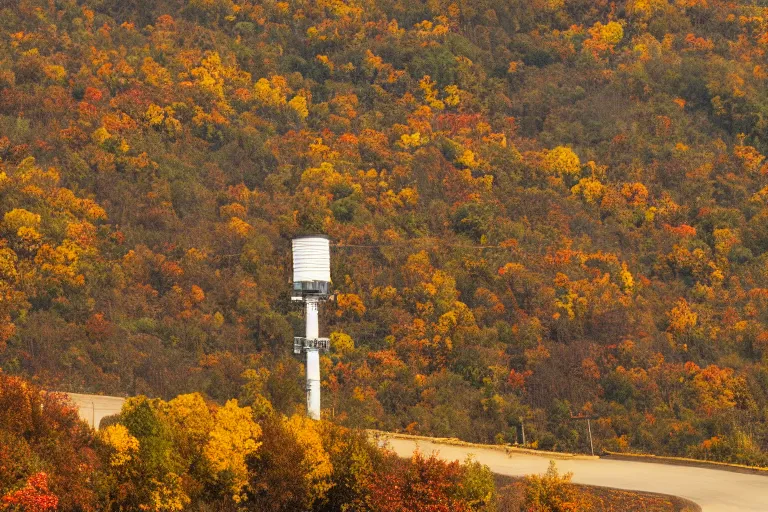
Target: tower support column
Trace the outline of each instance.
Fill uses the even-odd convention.
[[[309,418],[317,420],[320,419],[321,400],[320,397],[320,381],[319,348],[314,348],[306,347],[306,379],[307,401],[307,414]],[[318,311],[319,301],[312,297],[305,298],[306,318],[306,328],[305,335],[307,340],[317,340],[319,337],[319,330]]]
[[[320,389],[321,382],[320,379],[319,350],[316,348],[311,348],[306,350],[307,410],[308,417],[315,420],[319,420],[321,415],[320,412],[321,408]]]

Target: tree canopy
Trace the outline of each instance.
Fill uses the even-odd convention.
[[[290,238],[323,231],[333,239],[332,272],[337,299],[325,309],[323,327],[336,341],[323,360],[324,409],[338,424],[453,436],[488,442],[521,442],[524,426],[529,444],[550,449],[587,450],[584,428],[570,414],[593,414],[598,447],[765,464],[768,445],[768,255],[767,109],[768,13],[759,3],[742,1],[430,0],[265,0],[22,0],[0,7],[0,368],[55,389],[152,396],[167,400],[194,392],[221,403],[223,418],[210,417],[214,425],[236,422],[238,408],[223,404],[234,396],[256,410],[268,406],[289,416],[304,407],[300,362],[291,356],[291,337],[302,332],[301,312],[289,303]],[[224,429],[217,442],[238,461],[249,459],[243,432]],[[222,484],[236,497],[245,473],[216,459]],[[131,438],[114,429],[115,441],[131,456]],[[29,482],[45,495],[45,481]]]

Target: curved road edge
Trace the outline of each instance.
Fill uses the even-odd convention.
[[[647,492],[681,497],[699,505],[704,512],[768,512],[768,478],[764,475],[740,473],[718,469],[621,460],[573,458],[562,458],[556,462],[560,471],[573,473],[573,483]],[[490,446],[442,443],[422,438],[405,438],[396,435],[378,434],[398,456],[409,457],[416,448],[427,454],[434,452],[443,460],[463,460],[471,454],[480,462],[489,466],[494,473],[518,477],[530,474],[545,473],[551,456],[513,451],[508,453]]]

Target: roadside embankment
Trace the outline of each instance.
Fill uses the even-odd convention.
[[[558,460],[596,460],[600,458],[597,455],[593,456],[589,455],[564,452],[557,452],[542,450],[538,450],[509,445],[503,445],[472,443],[461,440],[457,438],[437,438],[401,433],[393,433],[376,430],[368,430],[371,435],[389,438],[419,440],[437,443],[454,446],[475,447],[491,450],[495,450],[510,454],[511,453],[516,453],[540,456]]]
[[[561,473],[571,472],[575,484],[675,496],[697,503],[704,512],[768,512],[768,480],[765,474],[748,474],[725,469],[718,466],[696,467],[644,460],[623,460],[553,453],[545,453],[535,450],[521,450],[495,445],[479,445],[453,440],[444,440],[398,434],[391,435],[379,432],[378,437],[387,443],[399,456],[408,457],[417,449],[425,453],[437,453],[443,460],[463,460],[471,455],[478,461],[489,466],[494,473],[516,477],[545,473],[550,459],[557,459],[557,466]]]

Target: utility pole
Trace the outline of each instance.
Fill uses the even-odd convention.
[[[591,429],[591,425],[590,420],[598,418],[595,416],[591,416],[584,414],[575,415],[571,414],[571,419],[580,420],[586,420],[588,428],[588,434],[589,438],[591,455],[594,456],[594,450],[592,434]]]

